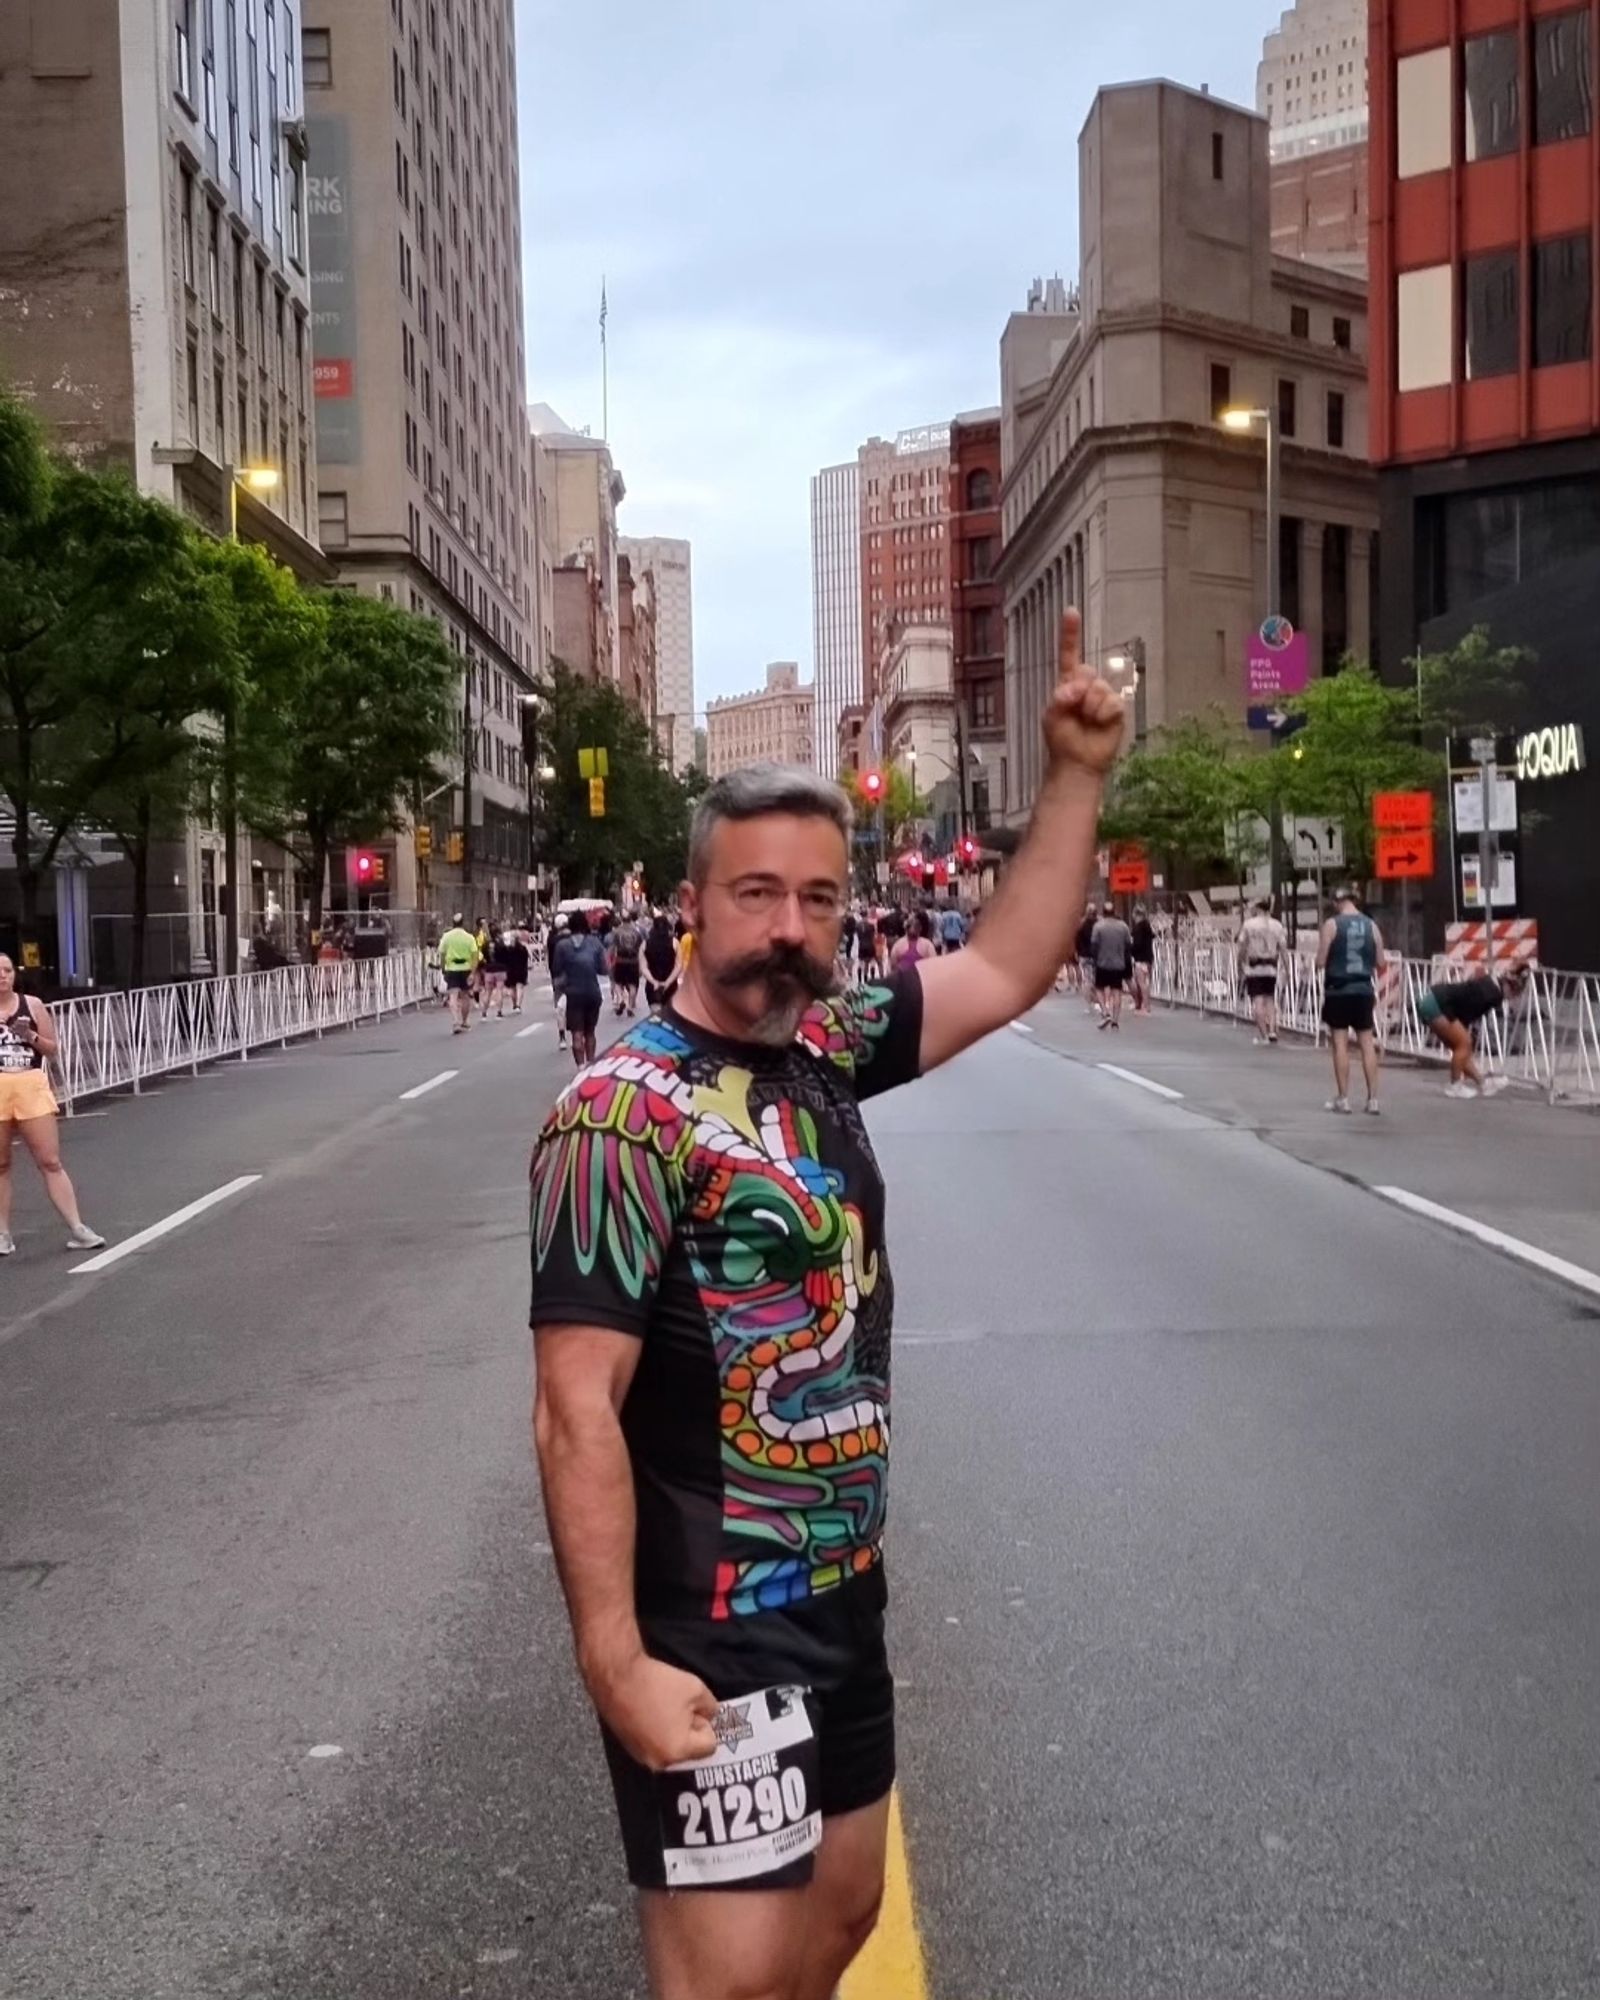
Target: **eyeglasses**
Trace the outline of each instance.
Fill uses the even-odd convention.
[[[817,885],[794,891],[775,881],[757,878],[714,884],[728,893],[736,909],[743,915],[758,916],[769,915],[792,895],[796,896],[805,920],[819,924],[837,921],[844,907],[843,892],[833,888]]]

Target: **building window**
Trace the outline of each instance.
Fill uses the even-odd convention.
[[[1300,339],[1310,339],[1310,319],[1309,308],[1303,305],[1292,305],[1290,313],[1290,332],[1292,337]]]
[[[1514,250],[1466,259],[1463,268],[1464,373],[1468,380],[1517,372],[1520,358],[1520,319],[1518,293],[1519,258]]]
[[[966,482],[966,505],[969,510],[986,510],[994,505],[994,491],[992,474],[986,469],[980,468],[969,473]]]
[[[182,280],[186,289],[192,293],[195,287],[195,251],[194,247],[195,207],[195,183],[193,173],[186,167],[180,169],[180,256]]]
[[[1532,345],[1534,366],[1541,367],[1588,359],[1591,353],[1592,328],[1590,239],[1585,233],[1533,245]]]
[[[1294,380],[1282,377],[1278,383],[1278,430],[1281,437],[1292,438],[1296,435],[1297,419],[1297,386]]]
[[[213,386],[214,456],[220,461],[227,457],[226,444],[226,380],[224,365],[220,361],[214,364]]]
[[[331,87],[333,82],[331,54],[331,30],[306,27],[302,32],[301,44],[303,81],[306,89]]]
[[[1348,351],[1352,345],[1352,321],[1347,317],[1335,316],[1332,321],[1332,334],[1333,344],[1338,348]]]
[[[970,693],[971,723],[974,730],[993,731],[1001,727],[1000,682],[995,677],[972,682]]]
[[[1449,168],[1451,161],[1451,50],[1447,45],[1400,59],[1396,64],[1395,101],[1396,105],[1397,175],[1402,179]]]
[[[1345,398],[1342,392],[1328,391],[1326,402],[1326,442],[1331,449],[1343,449],[1345,440]]]
[[[176,52],[175,86],[179,94],[190,104],[193,100],[193,0],[174,0],[174,13]]]
[[[1210,388],[1211,414],[1213,421],[1220,421],[1224,413],[1232,404],[1231,366],[1224,364],[1212,363],[1210,367]]]
[[[208,281],[208,304],[213,315],[220,319],[222,312],[221,252],[220,245],[221,216],[217,207],[208,203],[207,273]]]
[[[995,537],[990,536],[979,536],[969,542],[970,580],[985,581],[993,577],[997,550]]]
[[[288,249],[291,259],[297,264],[303,263],[304,246],[303,237],[304,179],[302,166],[298,158],[290,157],[289,169]]]
[[[990,654],[995,650],[994,639],[994,613],[990,607],[978,607],[971,612],[969,623],[969,650],[972,655],[983,656]]]
[[[1501,32],[1468,38],[1462,45],[1463,112],[1462,154],[1470,162],[1516,151],[1520,143],[1521,126],[1518,38],[1514,32]]]
[[[1452,271],[1448,263],[1400,274],[1397,280],[1397,366],[1396,387],[1399,392],[1448,384],[1452,378],[1454,331]]]
[[[191,337],[186,346],[186,401],[188,421],[188,438],[190,443],[198,447],[200,443],[199,422],[200,407],[198,350],[196,342]]]
[[[1590,132],[1592,119],[1589,9],[1536,19],[1533,24],[1534,140],[1541,144],[1582,136]]]
[[[1214,131],[1211,139],[1212,163],[1212,176],[1214,181],[1221,181],[1224,177],[1224,135],[1219,131]]]

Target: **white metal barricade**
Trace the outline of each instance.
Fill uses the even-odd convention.
[[[1566,972],[1534,967],[1521,996],[1483,1022],[1479,1037],[1481,1065],[1544,1091],[1551,1100],[1600,1100],[1600,974]],[[1167,936],[1157,937],[1152,996],[1173,1005],[1249,1021],[1250,1013],[1231,941],[1213,936]],[[1420,1059],[1446,1061],[1447,1053],[1419,1018],[1418,1002],[1433,983],[1462,976],[1461,969],[1441,959],[1391,958],[1381,985],[1376,1021],[1379,1038],[1388,1049]],[[1278,1003],[1280,1029],[1321,1039],[1322,976],[1310,954],[1295,952],[1280,972]]]
[[[409,948],[375,959],[285,966],[266,971],[86,996],[56,1003],[51,1009],[60,1047],[50,1066],[53,1088],[69,1115],[77,1101],[117,1087],[138,1090],[145,1079],[234,1055],[246,1061],[252,1049],[367,1021],[420,1004],[430,997],[423,951]]]

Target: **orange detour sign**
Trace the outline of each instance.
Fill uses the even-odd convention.
[[[1411,833],[1380,833],[1376,843],[1376,873],[1380,879],[1428,878],[1434,874],[1434,849],[1432,831]]]

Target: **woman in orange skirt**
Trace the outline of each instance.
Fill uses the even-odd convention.
[[[67,1249],[86,1250],[102,1246],[105,1239],[82,1222],[73,1185],[61,1163],[57,1131],[58,1108],[45,1069],[45,1060],[56,1053],[58,1044],[48,1008],[19,994],[12,958],[0,952],[0,1256],[11,1255],[16,1247],[10,1231],[11,1185],[10,1167],[14,1134],[20,1133],[42,1176],[50,1200],[68,1225]]]

